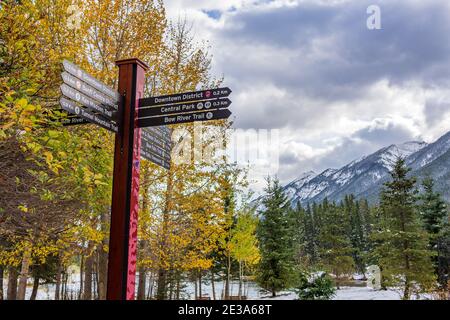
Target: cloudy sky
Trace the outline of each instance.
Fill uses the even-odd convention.
[[[235,127],[242,129],[279,129],[281,142],[280,169],[277,173],[283,182],[287,182],[310,170],[318,172],[329,167],[339,167],[355,159],[391,144],[415,140],[433,141],[450,129],[450,1],[443,0],[237,0],[165,0],[169,18],[186,17],[193,24],[195,35],[210,42],[213,55],[213,74],[225,76],[225,84],[233,89],[231,109],[235,118]],[[368,30],[367,25],[367,7],[377,4],[381,10],[381,30]]]

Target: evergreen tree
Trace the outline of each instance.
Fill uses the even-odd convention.
[[[309,264],[306,249],[306,227],[305,225],[306,213],[300,203],[298,203],[295,209],[290,210],[290,218],[291,222],[293,246],[294,254],[294,260],[296,264],[305,266]]]
[[[325,270],[334,274],[337,280],[343,275],[352,272],[354,266],[354,262],[352,256],[352,247],[347,235],[347,225],[344,213],[344,209],[343,205],[339,207],[334,204],[329,204],[328,201],[324,201],[322,208],[323,222],[319,237],[320,247],[319,251],[321,264]]]
[[[344,210],[345,214],[348,218],[347,229],[348,237],[350,240],[352,248],[352,256],[355,263],[356,270],[360,273],[364,275],[365,269],[365,261],[364,256],[366,247],[366,243],[364,233],[363,221],[360,210],[359,203],[355,199],[354,195],[347,195],[344,200]]]
[[[447,294],[447,298],[450,293],[450,217],[447,215],[446,219],[444,220],[443,227],[439,235],[437,243],[438,259],[438,272],[439,270],[438,278],[441,288]]]
[[[381,194],[382,229],[376,234],[376,239],[380,242],[376,249],[384,280],[390,285],[403,287],[403,299],[408,300],[412,292],[424,291],[433,287],[435,280],[431,260],[431,253],[428,249],[428,235],[421,225],[420,219],[415,204],[415,187],[416,179],[407,177],[410,169],[406,167],[404,159],[398,158],[391,173],[392,180],[384,184]]]
[[[266,196],[263,202],[264,210],[260,211],[261,218],[257,232],[259,242],[261,258],[257,280],[258,284],[263,288],[271,292],[274,297],[278,291],[291,287],[295,279],[295,271],[293,259],[293,247],[291,221],[288,208],[289,204],[280,184],[278,180],[272,181],[268,178],[268,185],[266,189]]]
[[[439,284],[443,288],[447,287],[448,277],[448,260],[446,260],[445,246],[446,240],[444,231],[446,219],[445,219],[448,215],[447,207],[440,194],[434,191],[434,181],[428,177],[422,183],[424,193],[419,196],[419,203],[418,208],[426,230],[428,231],[430,238],[430,249],[436,253],[433,259],[434,268],[437,275]]]
[[[305,214],[304,218],[305,242],[305,249],[307,260],[311,265],[315,265],[318,261],[318,255],[317,248],[318,244],[317,235],[318,227],[316,224],[316,220],[312,209],[310,205],[308,204]],[[314,204],[314,208],[316,207]],[[317,213],[316,216],[317,218]]]

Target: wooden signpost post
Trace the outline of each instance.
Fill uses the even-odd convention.
[[[231,93],[230,88],[222,88],[155,97],[144,98],[145,71],[149,68],[146,64],[138,59],[128,59],[115,62],[119,69],[118,92],[111,88],[66,59],[63,63],[65,71],[61,74],[64,83],[61,87],[62,96],[60,100],[61,108],[70,114],[75,115],[63,120],[63,125],[70,125],[91,123],[115,133],[114,167],[109,250],[107,291],[107,300],[133,300],[135,295],[135,281],[137,254],[137,237],[139,198],[140,157],[166,169],[170,169],[172,145],[171,137],[172,131],[166,125],[228,118],[231,114],[228,108],[232,102],[227,98]]]

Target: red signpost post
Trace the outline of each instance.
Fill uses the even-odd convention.
[[[107,300],[134,300],[135,294],[135,278],[137,254],[137,232],[139,201],[139,182],[141,139],[141,130],[137,126],[139,99],[143,98],[145,78],[145,73],[148,67],[145,63],[137,59],[128,59],[115,62],[119,68],[119,92],[122,96],[123,101],[119,109],[121,120],[120,132],[116,135],[115,146],[112,205],[111,218],[107,290]]]
[[[232,102],[228,99],[222,99],[229,96],[232,91],[228,88],[223,88],[177,94],[143,99],[145,80],[145,73],[149,66],[137,58],[116,61],[119,71],[118,93],[74,64],[66,60],[62,63],[65,70],[62,75],[64,83],[61,87],[62,96],[60,100],[61,108],[68,113],[80,116],[72,124],[91,123],[116,133],[115,143],[113,183],[108,269],[107,300],[134,300],[137,254],[137,241],[139,198],[140,156],[166,169],[170,169],[171,147],[171,130],[164,125],[171,124],[227,119],[232,113],[227,109]],[[167,111],[161,112],[145,108],[165,104]],[[145,130],[141,143],[141,128],[152,127]],[[185,102],[195,102],[188,106]]]

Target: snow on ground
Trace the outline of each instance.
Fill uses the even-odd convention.
[[[401,300],[401,292],[397,290],[376,290],[366,287],[352,287],[346,286],[337,290],[333,300]],[[296,293],[287,291],[281,292],[273,299],[269,293],[262,291],[254,282],[247,282],[243,289],[243,294],[250,300],[297,300]],[[40,285],[38,292],[37,300],[54,300],[55,285],[53,284]],[[180,298],[183,299],[194,299],[195,291],[194,284],[190,283],[184,283],[183,293]],[[69,298],[76,299],[78,294],[79,286],[79,281],[70,281],[68,285]],[[201,286],[203,296],[213,297],[211,286],[208,282]],[[217,299],[220,299],[223,292],[224,286],[223,282],[218,281],[215,285]],[[230,287],[231,295],[238,296],[238,283],[233,281]],[[29,299],[32,288],[30,284],[27,288],[26,298]],[[422,295],[419,299],[432,299],[431,295]],[[5,284],[4,290],[5,294],[7,288]]]
[[[394,290],[376,290],[366,287],[341,287],[336,293],[332,300],[401,300],[401,292]],[[297,300],[297,295],[292,292],[282,292],[274,298],[270,296],[264,296],[256,298],[256,300]],[[424,295],[419,298],[423,300],[432,299],[432,297],[428,295]]]

